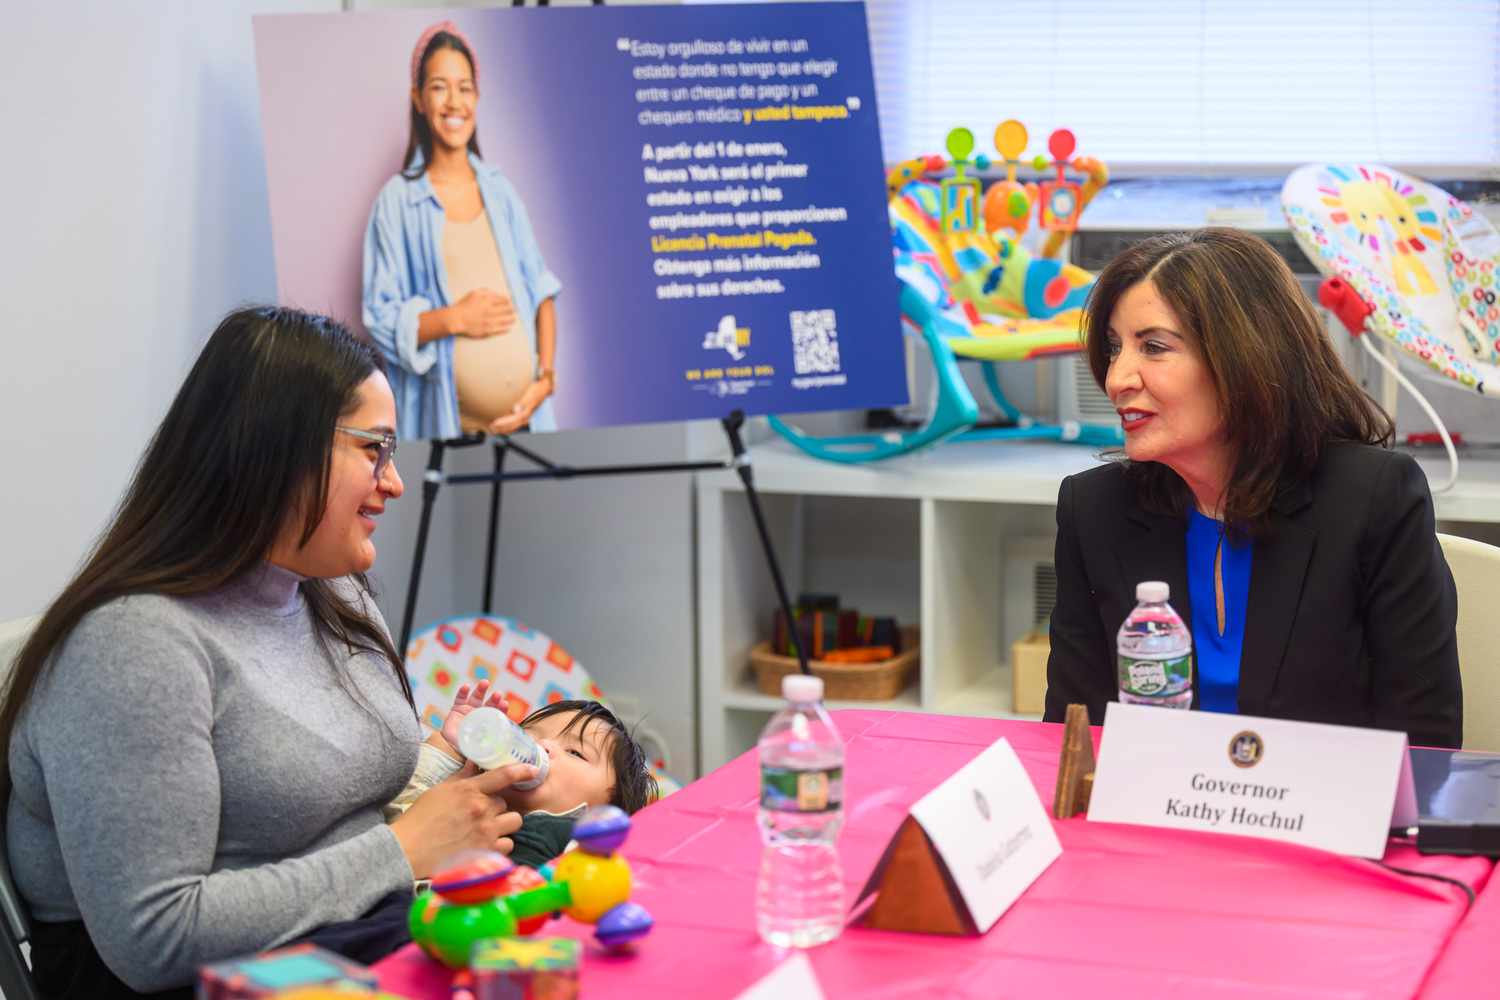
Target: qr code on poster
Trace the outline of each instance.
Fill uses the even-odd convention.
[[[796,374],[837,372],[840,368],[839,351],[834,309],[791,311],[790,316],[794,353],[793,365]]]

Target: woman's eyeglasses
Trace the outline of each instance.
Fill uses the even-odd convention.
[[[378,442],[380,446],[377,456],[374,474],[378,481],[394,455],[397,447],[397,436],[393,433],[383,433],[340,426],[336,426],[336,430],[367,441]]]

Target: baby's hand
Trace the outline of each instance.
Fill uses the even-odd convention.
[[[457,747],[457,733],[462,719],[473,709],[483,706],[495,708],[505,714],[508,709],[508,703],[498,689],[491,693],[489,680],[481,680],[472,689],[466,684],[461,686],[457,692],[453,705],[445,719],[439,734],[450,746]]]

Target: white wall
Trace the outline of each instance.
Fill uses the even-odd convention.
[[[9,3],[0,6],[0,36],[10,43],[0,66],[0,133],[7,137],[0,172],[0,461],[0,621],[39,612],[69,577],[116,505],[131,471],[196,353],[219,317],[239,304],[274,300],[276,294],[250,20],[257,13],[339,10],[339,0],[285,2],[156,0]],[[695,773],[691,478],[669,476],[520,486],[507,489],[497,608],[549,632],[593,672],[605,693],[638,710],[664,739],[680,774]],[[417,622],[480,609],[487,487],[445,489],[435,516]],[[695,432],[679,424],[559,435],[536,443],[558,459],[576,462],[684,459]],[[397,462],[412,489],[390,509],[376,538],[381,555],[376,567],[393,630],[398,627],[416,528],[425,445],[407,444]],[[451,471],[488,463],[478,449],[453,455]]]
[[[8,3],[0,7],[0,37],[7,39],[7,57],[0,61],[0,133],[8,137],[0,161],[0,243],[0,482],[0,621],[38,612],[60,588],[106,520],[150,434],[216,318],[240,302],[274,300],[275,288],[249,20],[252,13],[289,8],[338,10],[337,0],[286,3],[95,0],[70,3]]]

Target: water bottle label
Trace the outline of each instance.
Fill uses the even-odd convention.
[[[1145,697],[1176,694],[1186,690],[1190,679],[1191,655],[1187,654],[1173,659],[1161,660],[1144,660],[1123,656],[1119,658],[1119,685],[1121,690],[1133,695]]]
[[[842,808],[842,768],[827,770],[795,770],[763,765],[761,769],[761,806],[766,809],[789,812],[822,812]]]

